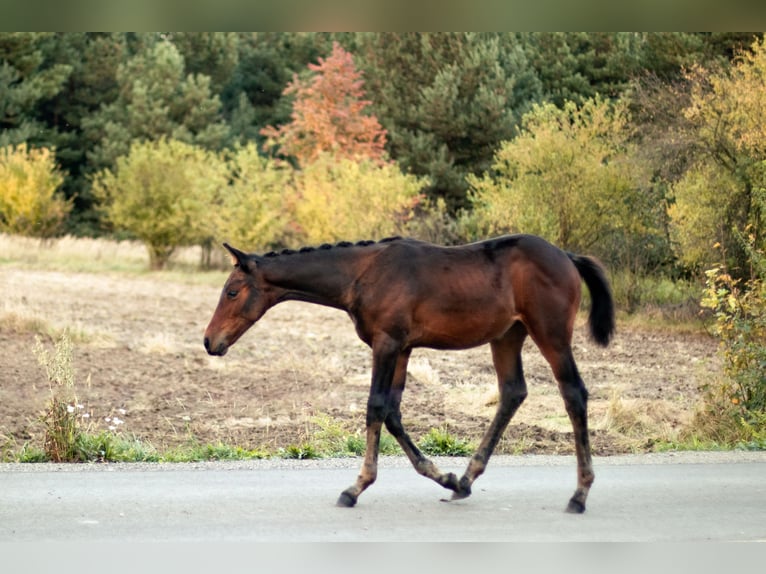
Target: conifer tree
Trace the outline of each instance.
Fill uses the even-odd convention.
[[[512,34],[433,33],[358,34],[355,40],[359,47],[361,65],[367,79],[368,95],[373,102],[373,109],[388,133],[390,155],[406,172],[429,177],[432,183],[427,192],[433,197],[444,197],[453,208],[464,205],[467,188],[465,175],[483,173],[491,165],[493,153],[501,142],[512,138],[520,117],[539,96],[539,84],[520,45]]]
[[[220,149],[227,138],[227,126],[222,120],[220,98],[211,92],[210,77],[202,74],[185,75],[184,60],[176,47],[169,40],[147,41],[148,46],[117,68],[118,97],[115,101],[104,106],[93,117],[83,121],[85,133],[96,143],[89,157],[92,169],[111,168],[117,158],[126,154],[134,141],[156,141],[164,137],[210,149]]]
[[[355,69],[352,55],[335,42],[331,55],[326,58],[319,58],[319,64],[310,64],[309,69],[315,74],[305,79],[295,75],[284,91],[285,96],[295,96],[291,121],[277,128],[269,126],[260,132],[267,137],[266,149],[278,148],[282,155],[294,157],[300,165],[306,165],[326,153],[341,158],[365,158],[383,162],[386,132],[380,125],[376,117],[364,113],[371,101],[364,99],[363,81],[361,73]]]

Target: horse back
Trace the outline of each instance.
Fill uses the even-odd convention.
[[[403,240],[391,243],[377,254],[375,260],[355,284],[354,303],[350,308],[360,336],[369,343],[380,331],[405,339],[408,346],[425,346],[439,348],[465,348],[485,343],[504,334],[516,320],[525,321],[531,310],[547,304],[555,308],[570,307],[574,298],[579,305],[579,278],[576,270],[564,252],[547,242],[534,236],[516,235],[455,247],[442,247],[419,241]]]

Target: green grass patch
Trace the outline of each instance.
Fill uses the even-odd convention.
[[[221,442],[214,444],[205,444],[191,443],[182,446],[169,449],[163,452],[158,454],[158,461],[163,462],[174,462],[179,463],[213,461],[224,461],[247,460],[270,458],[272,453],[259,449],[248,449],[238,446],[230,445]]]
[[[453,435],[445,428],[432,428],[426,435],[422,437],[419,443],[419,447],[425,454],[433,456],[468,456],[472,454],[475,449],[474,445]]]

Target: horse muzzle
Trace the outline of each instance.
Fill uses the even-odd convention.
[[[224,356],[227,352],[229,347],[225,341],[221,340],[216,343],[211,343],[210,337],[204,337],[204,345],[206,350],[210,355],[217,356]]]

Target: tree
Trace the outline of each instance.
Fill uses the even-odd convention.
[[[444,198],[452,210],[465,205],[467,186],[465,179],[466,174],[480,174],[489,168],[494,153],[501,141],[510,140],[521,117],[540,96],[540,85],[516,37],[510,34],[431,33],[356,34],[360,66],[364,70],[373,110],[388,133],[388,153],[406,172],[428,177],[432,183],[425,192],[433,199]]]
[[[724,250],[729,274],[741,277],[750,274],[750,257],[743,245],[743,237],[752,233],[755,250],[763,250],[766,245],[766,215],[757,194],[766,187],[766,60],[766,44],[763,39],[755,41],[750,50],[741,52],[730,69],[707,70],[698,66],[690,73],[691,99],[684,113],[692,125],[700,147],[691,168],[674,186],[675,202],[669,209],[682,260],[690,266],[707,268],[718,262],[716,244]]]
[[[63,181],[63,176],[55,165],[54,154],[48,149],[29,149],[25,143],[0,149],[0,232],[44,238],[55,236],[71,208],[71,201],[66,201],[56,192]]]
[[[293,110],[290,122],[277,128],[269,126],[260,132],[267,138],[266,149],[278,148],[281,154],[294,157],[301,166],[305,166],[323,154],[328,153],[345,158],[366,158],[381,162],[384,157],[385,134],[376,117],[364,114],[371,101],[364,100],[363,81],[360,73],[355,68],[352,55],[347,52],[336,42],[329,57],[319,59],[319,64],[309,64],[309,69],[314,73],[312,77],[303,80],[296,74],[283,93],[287,96],[294,95]]]
[[[35,144],[50,145],[48,127],[41,119],[38,107],[42,102],[52,98],[62,89],[72,69],[71,65],[59,64],[46,66],[44,44],[52,38],[52,34],[40,33],[12,33],[2,32],[0,36],[0,146],[13,145],[27,142]]]
[[[238,38],[238,62],[221,94],[224,114],[230,125],[231,140],[243,144],[252,141],[258,142],[260,148],[265,138],[259,133],[262,128],[269,125],[278,126],[289,122],[292,109],[290,98],[282,98],[283,91],[295,73],[305,74],[308,64],[329,53],[332,47],[327,34],[310,33],[260,32],[256,33],[239,33]]]
[[[133,141],[156,141],[164,137],[215,150],[221,148],[226,140],[228,132],[221,115],[221,105],[218,96],[211,93],[209,75],[185,75],[184,59],[171,41],[161,39],[153,42],[148,39],[146,47],[117,68],[118,97],[115,101],[104,106],[91,118],[83,121],[84,133],[96,143],[89,157],[92,169],[110,168],[118,157],[127,154]]]
[[[169,35],[169,39],[178,50],[184,61],[186,75],[210,77],[210,92],[218,95],[222,93],[239,63],[239,37],[236,33],[228,32],[175,32]]]
[[[220,208],[216,212],[216,237],[238,246],[244,246],[251,251],[261,251],[268,247],[276,247],[285,243],[289,216],[288,208],[290,200],[296,198],[293,183],[293,169],[285,163],[259,155],[256,145],[252,143],[230,152],[228,163],[229,178],[231,182],[222,195]]]
[[[114,169],[101,171],[94,180],[93,192],[101,201],[105,216],[115,229],[126,231],[146,244],[149,253],[151,269],[163,269],[177,247],[202,243],[212,237],[215,230],[211,212],[227,182],[225,166],[217,154],[179,141],[162,139],[152,142],[133,142],[128,154],[117,159]]]
[[[67,224],[67,231],[78,234],[96,234],[99,229],[98,215],[94,207],[94,199],[91,194],[89,176],[93,174],[87,159],[96,143],[83,134],[83,121],[97,114],[102,106],[114,102],[118,95],[116,72],[119,65],[129,56],[129,44],[125,33],[56,33],[47,43],[46,66],[66,64],[71,67],[72,71],[62,89],[51,99],[38,104],[38,116],[50,129],[50,145],[55,148],[57,161],[66,175],[62,190],[65,196],[73,200],[73,209]]]
[[[610,261],[624,264],[638,252],[651,256],[648,247],[652,239],[657,243],[657,221],[663,207],[647,188],[647,175],[631,158],[633,150],[628,139],[628,118],[624,105],[613,106],[606,100],[596,98],[579,107],[570,102],[562,110],[550,103],[536,106],[525,117],[517,138],[502,144],[495,157],[492,171],[481,178],[469,177],[473,210],[469,220],[480,235],[519,232],[538,234],[567,250],[594,253]]]

